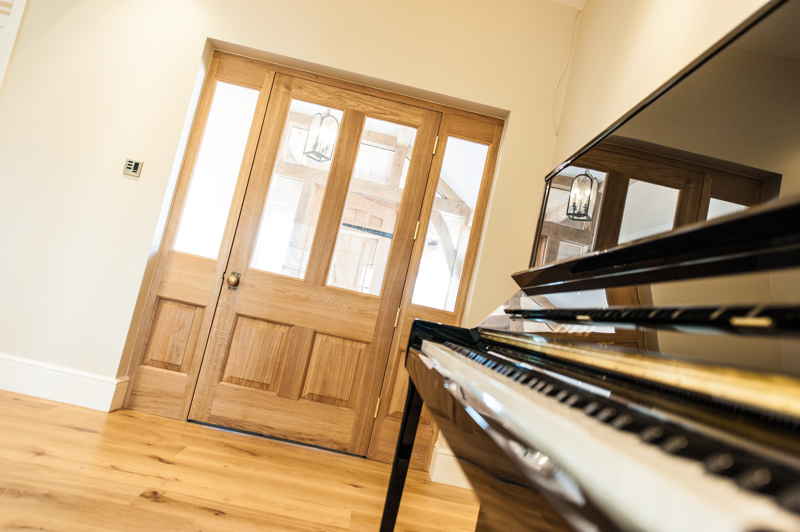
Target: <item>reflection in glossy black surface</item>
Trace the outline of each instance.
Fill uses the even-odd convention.
[[[491,430],[504,431],[503,427],[473,409],[466,409],[454,399],[448,391],[442,376],[421,362],[418,352],[411,350],[407,359],[407,369],[435,420],[448,442],[481,502],[481,506],[476,531],[569,531],[573,530],[564,519],[562,515],[582,520],[587,519],[599,526],[599,530],[618,530],[590,505],[581,510],[550,495],[545,496],[530,484],[519,468],[495,443],[486,431],[491,425]],[[514,435],[505,434],[512,440]]]

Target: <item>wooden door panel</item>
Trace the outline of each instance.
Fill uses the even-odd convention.
[[[272,393],[234,385],[227,383],[219,383],[215,389],[215,396],[207,422],[269,435],[281,434],[283,438],[310,443],[318,446],[344,451],[348,451],[355,418],[354,411],[349,408],[304,400],[297,401],[279,397]]]
[[[376,323],[380,302],[379,298],[336,288],[309,284],[303,281],[287,277],[273,275],[257,270],[250,269],[243,275],[237,309],[239,315],[255,316],[267,320],[292,324],[321,332],[335,335],[344,330],[348,330],[348,337],[356,341],[367,342],[371,340]]]
[[[281,355],[285,353],[291,328],[287,325],[245,317],[239,317],[235,325],[221,380],[228,383],[269,391],[274,391],[277,387],[277,372]]]
[[[368,344],[325,334],[316,334],[301,397],[307,400],[351,408],[354,407],[366,350]]]
[[[191,357],[195,350],[203,314],[204,308],[165,299],[158,299],[156,315],[151,335],[146,344],[144,360],[143,364],[183,373],[187,372]]]
[[[137,367],[136,379],[132,384],[126,403],[126,408],[138,411],[175,419],[180,419],[183,405],[184,392],[190,383],[189,377],[185,374],[145,365]]]
[[[208,300],[209,290],[212,286],[221,284],[220,280],[216,277],[217,261],[203,257],[173,251],[168,254],[165,271],[158,289],[159,297],[183,301],[205,306]]]

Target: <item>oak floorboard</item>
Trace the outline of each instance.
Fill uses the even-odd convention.
[[[370,532],[378,529],[390,469],[389,465],[309,447],[123,410],[108,414],[36,398],[0,391],[0,530],[81,531],[138,531],[143,530],[209,532],[289,531],[294,532]],[[410,471],[397,529],[407,532],[437,530],[459,532],[473,531],[479,506],[471,491],[432,483],[426,472]]]

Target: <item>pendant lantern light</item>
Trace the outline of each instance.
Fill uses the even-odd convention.
[[[598,180],[592,176],[587,171],[578,175],[573,179],[570,190],[569,201],[567,208],[567,215],[570,219],[578,221],[592,221],[592,216],[596,201],[598,185]]]
[[[339,123],[330,113],[328,109],[324,114],[318,113],[313,117],[303,152],[304,155],[319,162],[330,161],[334,151],[338,133]]]

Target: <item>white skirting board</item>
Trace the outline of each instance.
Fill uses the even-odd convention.
[[[432,481],[439,483],[469,489],[473,489],[460,466],[457,459],[441,433],[434,448],[429,472]]]
[[[0,389],[13,392],[107,412],[120,408],[124,399],[129,380],[127,376],[114,378],[0,353]]]

